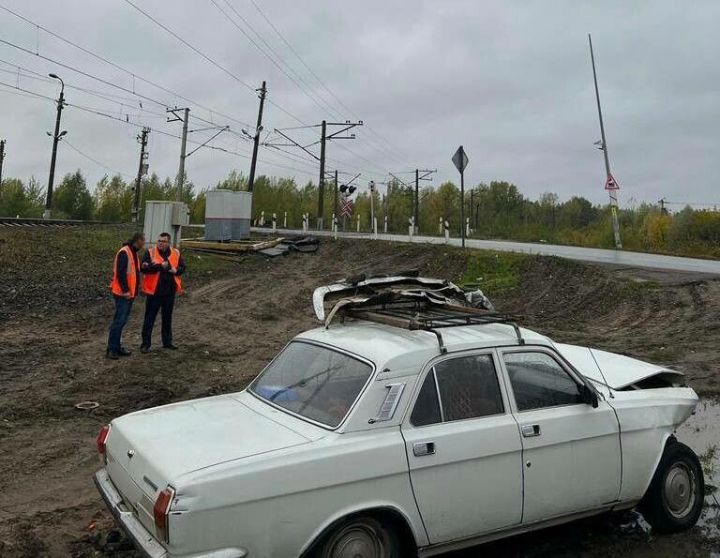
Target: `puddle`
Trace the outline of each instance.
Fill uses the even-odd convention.
[[[676,434],[679,440],[691,447],[699,457],[702,464],[705,476],[706,490],[705,507],[698,524],[704,536],[711,540],[720,539],[720,492],[717,488],[720,484],[720,403],[714,401],[706,400],[699,404],[694,415],[678,428]]]

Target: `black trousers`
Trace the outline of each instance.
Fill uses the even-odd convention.
[[[158,312],[161,311],[162,319],[162,324],[161,333],[163,346],[167,346],[172,344],[172,316],[175,298],[175,293],[168,295],[161,295],[147,296],[146,301],[143,330],[142,328],[142,346],[151,347],[151,341],[152,333]]]

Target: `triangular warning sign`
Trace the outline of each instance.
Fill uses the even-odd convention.
[[[613,174],[608,174],[608,176],[605,185],[605,189],[608,190],[618,190],[620,189],[619,185],[615,179],[612,175]]]

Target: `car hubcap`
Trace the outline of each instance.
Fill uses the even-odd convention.
[[[696,482],[694,472],[686,465],[682,463],[677,463],[672,466],[665,479],[664,488],[665,500],[670,514],[679,519],[684,518],[694,507],[696,496]]]
[[[332,558],[383,558],[385,554],[382,543],[378,539],[374,532],[367,527],[358,525],[351,527],[340,536],[333,548],[331,554]]]

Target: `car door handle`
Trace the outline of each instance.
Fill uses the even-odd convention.
[[[435,442],[422,442],[413,444],[413,452],[414,456],[418,457],[431,455],[435,454]]]
[[[531,425],[523,425],[521,428],[521,432],[524,437],[536,437],[541,435],[541,430],[539,424],[533,424]]]

